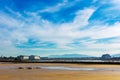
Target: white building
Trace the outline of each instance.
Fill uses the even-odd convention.
[[[29,60],[29,56],[23,55],[21,55],[17,57],[19,60]]]
[[[35,55],[31,55],[30,57],[29,55],[29,60],[40,60],[40,56]]]

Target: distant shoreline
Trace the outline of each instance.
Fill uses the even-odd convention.
[[[15,63],[64,63],[68,64],[66,63],[77,64],[75,63],[80,64],[78,63],[83,64],[120,64],[120,62],[115,61],[117,62],[107,61],[100,61],[102,62],[98,61],[100,62],[88,61],[0,61],[1,62]]]

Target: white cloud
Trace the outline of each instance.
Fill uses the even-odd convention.
[[[38,11],[38,12],[42,13],[40,12],[53,12],[57,11],[65,6],[68,2],[69,1],[64,0],[62,3],[58,3],[57,5],[50,7],[48,7],[42,10]]]
[[[19,22],[20,21],[13,18],[9,15],[5,14],[1,12],[0,15],[0,24],[3,25],[4,25],[11,28],[12,27],[19,27],[17,26],[22,24],[23,23]]]
[[[76,26],[81,28],[82,27],[87,26],[89,24],[88,20],[95,10],[94,8],[86,8],[82,10],[79,10],[76,14],[76,16],[72,24],[72,26],[76,27]]]
[[[119,5],[120,4],[120,0],[111,0],[110,3],[114,4],[117,5],[115,4]]]
[[[64,23],[60,25],[52,24],[51,24],[47,21],[42,20],[45,22],[41,23],[46,25],[41,26],[37,24],[34,24],[34,23],[30,25],[28,23],[27,26],[29,26],[29,30],[27,27],[23,28],[23,30],[27,30],[29,31],[25,31],[23,32],[27,32],[28,36],[30,36],[30,35],[35,37],[43,41],[48,41],[55,42],[58,46],[60,48],[66,48],[64,47],[68,48],[68,46],[65,46],[70,43],[75,39],[77,38],[84,37],[84,33],[79,31],[78,29],[79,29],[87,25],[88,24],[88,20],[90,16],[91,16],[94,11],[94,9],[90,8],[86,8],[83,10],[81,10],[76,13],[76,16],[74,20],[72,21],[74,22],[68,23]]]
[[[92,34],[90,35],[92,39],[96,39],[107,38],[116,37],[120,37],[120,30],[119,26],[120,28],[120,23],[116,23],[116,24],[109,26],[111,25],[107,25],[105,26],[99,25],[99,26],[94,29],[92,29],[94,28],[90,29]],[[95,29],[97,28],[97,30]]]
[[[57,44],[57,49],[59,49],[63,48],[69,50],[74,49],[72,50],[77,50],[72,52],[77,53],[84,53],[94,55],[98,55],[104,53],[102,52],[118,53],[120,45],[118,39],[114,40],[113,43],[109,44],[95,43],[97,38],[98,39],[108,38],[115,37],[120,37],[120,24],[119,22],[110,26],[111,25],[106,24],[90,26],[90,28],[83,30],[80,29],[85,27],[89,25],[88,19],[89,19],[96,9],[89,7],[91,8],[86,8],[77,12],[76,11],[76,16],[73,21],[74,22],[68,23],[63,23],[59,25],[53,24],[46,20],[44,20],[39,16],[37,16],[37,14],[30,13],[26,13],[32,17],[25,19],[27,18],[22,17],[23,20],[18,20],[15,18],[4,13],[0,14],[0,24],[5,25],[5,27],[9,27],[9,29],[7,28],[0,28],[1,32],[0,33],[1,40],[0,41],[1,42],[0,45],[9,45],[4,47],[4,52],[6,47],[9,48],[12,46],[12,51],[17,51],[17,49],[19,54],[20,52],[20,50],[16,48],[13,41],[18,40],[18,43],[14,43],[16,44],[20,44],[22,42],[27,42],[28,39],[31,38],[31,37],[44,42],[45,41],[52,42]],[[86,38],[84,37],[88,37],[92,40],[90,41],[83,40],[79,42],[85,46],[85,48],[86,49],[82,50],[81,46],[75,47],[74,45],[74,48],[68,45],[74,42],[74,40],[82,38]],[[13,12],[12,10],[12,14],[16,14]],[[12,30],[8,30],[12,28],[14,29]],[[62,6],[57,7],[58,8]],[[25,23],[28,22],[30,23]],[[48,9],[50,9],[49,7]],[[9,49],[8,51],[10,51]],[[102,51],[103,50],[105,51]]]
[[[40,10],[39,9],[38,13],[41,12],[39,13],[46,12],[52,12],[50,13],[55,12],[56,12],[62,9],[75,5],[79,0],[70,1],[66,0],[63,0],[63,2],[57,4],[57,5],[49,7],[44,8],[46,9]]]

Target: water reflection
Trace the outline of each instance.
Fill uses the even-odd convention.
[[[96,68],[81,68],[71,67],[59,66],[45,66],[40,68],[47,69],[60,70],[87,70],[91,71],[92,70],[96,70]]]
[[[18,69],[20,67],[24,68],[22,69],[27,69],[27,67],[31,67],[33,69],[43,69],[56,70],[68,70],[81,71],[120,71],[120,68],[96,68],[88,67],[90,68],[86,67],[74,67],[60,66],[0,66],[0,69]]]

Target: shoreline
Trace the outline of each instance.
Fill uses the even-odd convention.
[[[108,60],[104,61],[95,62],[97,61],[46,61],[42,60],[44,61],[0,61],[0,62],[7,63],[56,63],[65,64],[63,63],[68,64],[103,64],[104,65],[105,64],[110,65],[108,64],[112,65],[110,64],[120,65],[120,61],[106,61]]]

